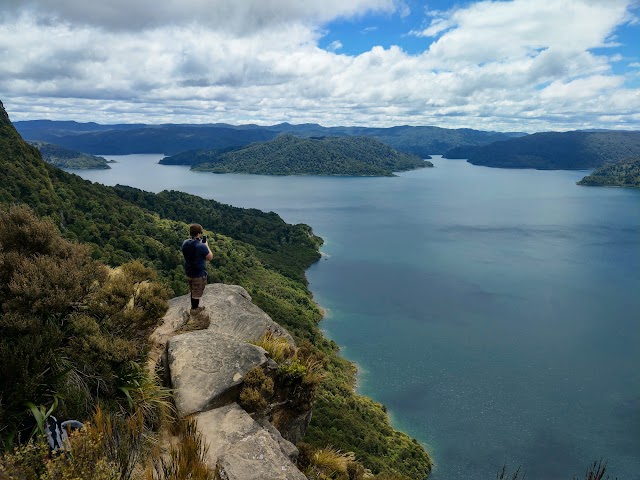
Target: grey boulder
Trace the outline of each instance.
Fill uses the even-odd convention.
[[[209,447],[207,454],[207,463],[211,469],[217,469],[220,478],[227,480],[305,480],[306,478],[291,461],[290,456],[298,454],[294,446],[282,438],[275,429],[264,429],[235,403],[194,416],[198,427]]]
[[[260,347],[238,340],[232,336],[208,330],[200,330],[171,337],[167,342],[165,363],[174,392],[175,403],[180,417],[218,407],[236,400],[244,377],[248,371],[267,362],[266,352]]]

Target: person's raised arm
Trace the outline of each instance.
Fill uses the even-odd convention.
[[[207,241],[203,243],[205,244],[208,250],[208,253],[205,258],[208,261],[212,260],[213,256],[213,254],[210,248],[207,239]]]

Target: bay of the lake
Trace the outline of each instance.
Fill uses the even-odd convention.
[[[87,179],[109,185],[124,184],[155,192],[171,188],[238,206],[278,212],[289,223],[308,223],[325,241],[323,258],[306,272],[316,301],[329,312],[321,326],[343,349],[343,355],[359,365],[359,391],[387,405],[394,425],[425,444],[435,461],[434,480],[492,479],[505,462],[512,472],[520,464],[530,478],[544,480],[582,478],[589,464],[601,458],[608,460],[608,473],[621,480],[640,479],[640,190],[582,187],[575,184],[587,172],[512,170],[478,167],[459,160],[434,159],[435,168],[402,173],[393,178],[317,177],[286,177],[196,173],[186,167],[157,165],[161,155],[104,156],[119,161],[108,171],[73,171]]]

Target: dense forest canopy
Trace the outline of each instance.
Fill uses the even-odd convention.
[[[629,187],[640,188],[640,157],[623,160],[619,162],[607,164],[599,168],[578,182],[579,185],[594,186],[606,186]]]
[[[640,155],[640,131],[612,131],[596,132],[574,131],[572,132],[543,132],[477,147],[457,147],[446,152],[445,157],[452,159],[467,159],[471,164],[503,168],[565,169],[569,170],[595,168],[609,162],[614,162]]]
[[[216,173],[244,173],[270,175],[343,175],[366,176],[392,176],[394,171],[404,171],[433,165],[417,156],[399,152],[375,139],[366,137],[326,137],[300,138],[286,133],[268,142],[255,143],[242,148],[213,151],[212,150],[188,152],[164,159],[161,163],[173,164],[180,163],[193,165],[191,169]]]
[[[107,164],[109,163],[105,158],[84,153],[58,146],[47,142],[36,141],[30,143],[36,147],[40,152],[44,160],[48,163],[60,168],[81,169],[107,169],[112,168]]]

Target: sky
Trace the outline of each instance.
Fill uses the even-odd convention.
[[[371,126],[420,125],[502,131],[557,131],[597,128],[640,130],[640,0],[430,0],[100,0],[0,0],[0,98],[13,121],[43,119],[106,123],[217,123],[274,125],[281,122]]]

